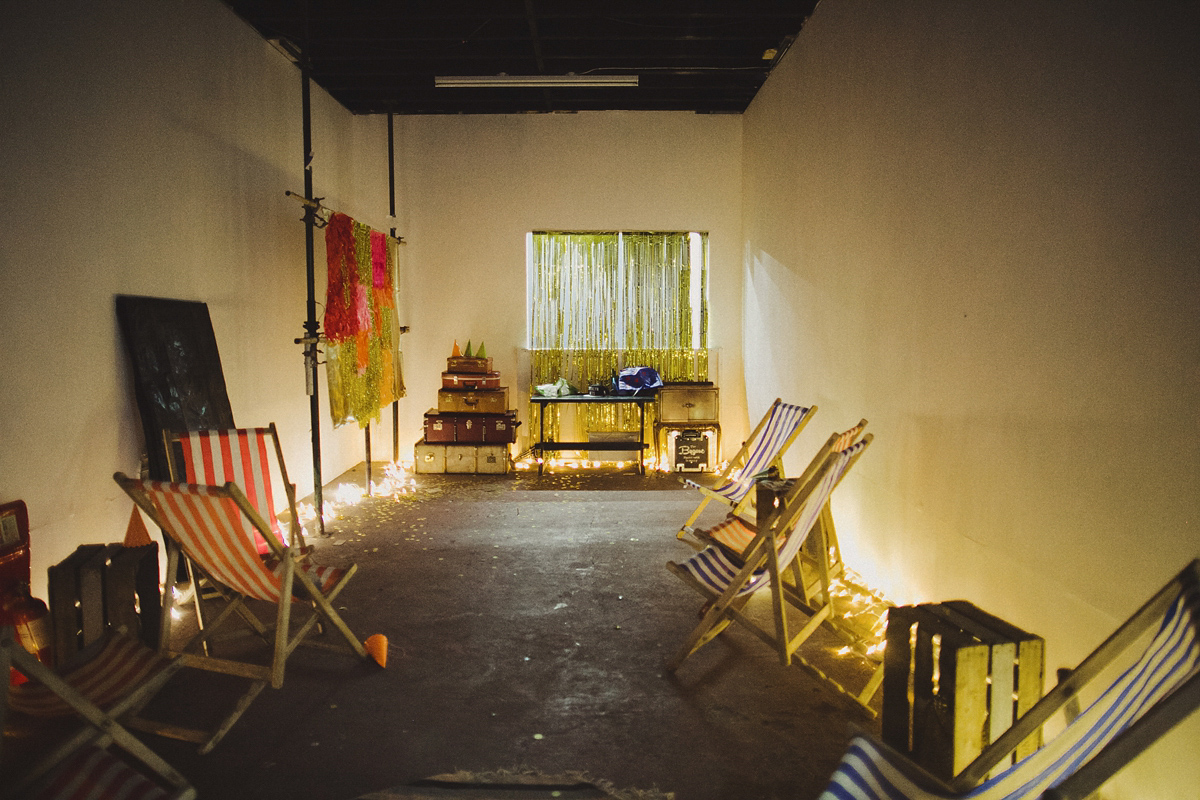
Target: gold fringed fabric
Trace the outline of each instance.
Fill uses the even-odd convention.
[[[533,283],[531,315],[531,360],[533,385],[551,383],[561,377],[584,392],[592,384],[610,384],[614,372],[625,366],[650,366],[657,370],[664,382],[708,380],[707,236],[688,232],[648,233],[582,233],[538,232],[533,234]],[[637,431],[637,410],[608,405],[589,405],[575,411],[585,415],[584,423],[590,431]],[[547,435],[558,437],[558,416],[546,420]]]
[[[327,295],[324,331],[330,411],[335,427],[353,420],[362,428],[379,419],[379,410],[404,395],[399,356],[394,294],[395,261],[393,248],[386,235],[359,223],[344,214],[334,213],[325,229],[328,267]]]

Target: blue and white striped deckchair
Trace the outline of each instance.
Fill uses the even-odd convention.
[[[1085,798],[1105,783],[1110,777],[1200,705],[1200,563],[1195,560],[950,783],[938,780],[886,745],[864,737],[855,737],[819,800],[1017,800]],[[1045,746],[982,783],[977,782],[1012,751],[1016,744],[1038,728],[1099,672],[1146,637],[1157,626],[1157,632],[1135,663],[1125,669],[1107,689]]]
[[[718,544],[740,557],[744,554],[757,532],[757,524],[729,512],[723,521],[708,529],[693,529],[694,542],[690,539],[683,540],[699,549],[710,544]],[[843,450],[855,443],[862,434],[868,422],[864,418],[855,426],[841,433],[835,432],[816,453],[810,463],[796,480],[802,485],[812,478],[831,453]],[[830,514],[827,535],[829,549],[837,553],[836,562],[837,574],[841,573],[840,552]],[[822,518],[829,509],[828,500]]]
[[[710,482],[695,478],[684,479],[684,484],[700,490],[703,496],[699,505],[678,532],[679,539],[687,534],[709,502],[715,499],[732,507],[732,513],[740,514],[751,500],[755,476],[774,466],[780,471],[778,477],[783,477],[782,457],[792,442],[817,410],[817,406],[806,407],[784,403],[778,397],[725,469]]]
[[[701,621],[667,665],[669,671],[675,671],[686,658],[715,637],[734,620],[744,625],[775,650],[784,664],[804,661],[792,654],[834,611],[829,597],[820,609],[809,608],[794,587],[784,583],[783,574],[797,557],[806,538],[816,522],[834,488],[874,438],[869,433],[859,442],[843,450],[830,453],[810,479],[802,484],[797,480],[786,490],[778,504],[764,511],[757,533],[741,559],[718,545],[709,546],[682,563],[668,562],[668,568],[709,600],[709,605]],[[768,631],[743,614],[741,609],[755,592],[769,586],[772,594],[774,630]],[[788,606],[809,615],[808,621],[794,637],[788,633]]]

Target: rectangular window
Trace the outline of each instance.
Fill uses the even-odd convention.
[[[535,383],[563,377],[581,389],[609,378],[613,370],[625,366],[652,366],[667,380],[707,380],[708,266],[708,236],[700,232],[534,232],[529,235],[529,344],[533,357]]]
[[[613,374],[625,366],[648,366],[656,369],[664,381],[701,381],[709,379],[708,320],[708,234],[700,232],[537,232],[528,235],[529,348],[533,385],[548,384],[562,378],[585,394],[593,384],[610,385]],[[638,430],[636,413],[610,405],[589,406],[570,413],[571,421],[562,418],[560,406],[545,422],[547,434],[560,439],[560,424],[573,428],[573,439],[593,432]]]

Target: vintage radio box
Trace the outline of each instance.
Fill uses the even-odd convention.
[[[441,389],[438,393],[438,412],[497,413],[505,413],[508,409],[508,390],[506,386],[493,389],[468,390]]]
[[[471,390],[500,388],[500,372],[493,371],[484,373],[472,373],[442,372],[442,378],[443,388],[452,389],[466,389]]]
[[[669,435],[669,439],[673,439],[673,465],[676,472],[702,472],[710,470],[709,438],[703,430],[689,428],[670,432],[677,435]]]
[[[447,359],[447,372],[456,373],[488,374],[492,372],[492,361],[491,357],[452,356]]]

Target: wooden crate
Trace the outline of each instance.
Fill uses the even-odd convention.
[[[111,628],[123,628],[131,635],[137,636],[152,647],[157,647],[162,600],[159,593],[157,543],[128,549],[120,544],[92,544],[79,546],[74,553],[48,570],[49,606],[53,630],[54,655],[56,663],[63,664],[80,650],[98,640]]]
[[[1044,669],[1044,639],[1025,632],[963,600],[943,603],[899,607],[889,610],[884,668],[882,734],[884,741],[939,777],[950,781],[1042,696]],[[1040,731],[1017,747],[1015,758],[1020,759],[1042,745]]]

